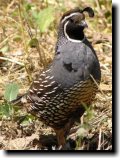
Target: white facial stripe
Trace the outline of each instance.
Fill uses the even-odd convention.
[[[66,32],[66,28],[69,22],[68,20],[64,25],[64,34],[69,41],[73,42],[80,43],[85,40],[85,35],[82,41],[80,40],[71,39]]]
[[[79,12],[74,12],[76,13],[73,13],[68,16],[67,16],[61,21],[62,23],[67,19],[75,15],[79,15]]]

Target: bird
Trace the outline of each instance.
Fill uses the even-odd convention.
[[[39,118],[39,120],[48,126],[52,127],[56,134],[58,145],[64,149],[66,145],[66,139],[69,133],[75,122],[79,120],[83,115],[86,110],[86,108],[90,106],[94,100],[97,92],[99,88],[99,86],[101,79],[101,72],[99,60],[93,47],[85,35],[84,30],[86,28],[88,28],[88,24],[86,22],[86,16],[85,12],[88,13],[89,17],[94,17],[94,12],[91,7],[87,7],[83,9],[76,7],[78,8],[71,9],[63,14],[60,20],[58,29],[57,40],[55,47],[55,54],[54,58],[50,64],[43,70],[33,82],[27,92],[21,97],[13,101],[14,104],[24,97],[29,104],[27,108],[29,112]]]

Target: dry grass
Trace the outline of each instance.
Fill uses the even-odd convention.
[[[40,3],[39,0],[32,0],[27,2],[34,3],[38,9],[53,5],[55,9],[55,19],[48,30],[44,33],[40,34],[39,30],[34,28],[29,24],[27,19],[22,16],[24,8],[23,5],[24,2],[15,0],[0,0],[0,21],[2,22],[0,28],[0,49],[2,50],[0,62],[0,103],[4,103],[4,96],[5,87],[8,83],[12,82],[16,82],[20,87],[19,94],[23,94],[27,91],[34,76],[38,74],[53,58],[57,32],[56,29],[58,25],[59,19],[65,10],[79,6],[83,7],[86,6],[90,6],[94,8],[95,12],[95,18],[87,20],[89,27],[87,31],[86,29],[86,34],[88,38],[92,43],[97,53],[100,62],[102,74],[102,79],[99,92],[98,93],[95,101],[90,110],[83,116],[81,120],[81,124],[77,124],[72,130],[69,136],[72,140],[73,138],[76,142],[76,150],[112,150],[112,93],[112,66],[111,51],[112,47],[111,36],[111,2],[106,0],[107,1],[97,0],[93,1],[89,0],[87,3],[85,0],[79,1],[81,0],[65,1],[55,1],[47,0],[48,3],[44,2]],[[17,115],[15,115],[11,118],[6,118],[2,117],[0,120],[0,149],[7,150],[31,150],[42,149],[45,145],[49,148],[56,143],[54,133],[52,129],[46,126],[37,119],[33,118],[31,122],[26,125],[21,125],[22,118],[27,115],[25,108],[19,108]],[[28,44],[32,37],[30,37],[30,32],[37,38],[39,42],[39,46],[35,48],[31,48]],[[40,51],[44,58],[43,65],[40,57]],[[21,4],[19,10],[18,8],[18,4]],[[52,148],[55,150],[55,147]]]

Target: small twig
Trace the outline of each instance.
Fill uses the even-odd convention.
[[[43,66],[46,67],[45,65],[46,63],[46,59],[45,54],[42,55],[39,43],[38,39],[37,42],[36,49],[39,54],[40,62],[42,62]],[[32,35],[31,28],[30,27],[27,19],[25,19],[27,24],[28,29],[28,33],[32,41],[33,37],[33,33]],[[39,62],[39,64],[40,64],[40,63]]]
[[[100,150],[101,148],[101,129],[100,127],[99,136],[98,146],[97,150]]]
[[[4,46],[4,42],[5,44],[9,39],[10,38],[14,35],[13,34],[8,36],[0,43],[0,48],[1,48],[3,44]]]
[[[98,9],[101,10],[101,6],[100,5],[99,0],[95,0],[97,5]]]
[[[9,58],[4,57],[0,57],[0,60],[4,60],[7,61],[18,64],[22,66],[26,66],[24,64],[15,60],[13,60]]]
[[[102,121],[106,118],[107,118],[107,113],[110,113],[111,111],[107,109],[103,112],[105,113],[102,113],[98,116],[97,117],[92,119],[89,124],[92,125],[90,126],[96,125]]]
[[[21,27],[19,23],[20,22],[18,22],[14,19],[12,17],[6,16],[5,18],[15,23],[19,26]]]
[[[21,29],[23,40],[23,44],[26,56],[28,55],[28,52],[26,42],[26,36],[24,30],[24,25],[22,17],[21,4],[21,0],[20,0],[20,4],[18,6],[18,10],[20,23],[21,25],[20,24],[21,28]]]
[[[28,29],[29,30],[27,30],[29,35],[32,40],[33,36],[33,35],[31,31],[30,24],[29,26],[28,20],[29,19],[25,18]]]
[[[18,6],[19,20],[20,18],[21,28],[23,40],[23,44],[25,53],[25,57],[24,58],[25,62],[27,61],[28,55],[29,54],[28,51],[28,47],[26,43],[26,36],[24,30],[24,24],[22,16],[21,4],[22,2],[23,1],[19,0],[20,2],[20,4]],[[29,82],[33,81],[32,80],[32,77],[30,72],[27,66],[27,64],[26,62],[25,65],[25,70],[26,70]]]
[[[15,0],[13,0],[9,3],[11,4],[8,4],[6,11],[7,9],[7,14],[9,10],[11,7],[12,7],[15,2]]]

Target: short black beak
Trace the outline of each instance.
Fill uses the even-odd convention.
[[[88,26],[85,20],[82,20],[81,25],[82,26],[85,28],[88,28]]]

